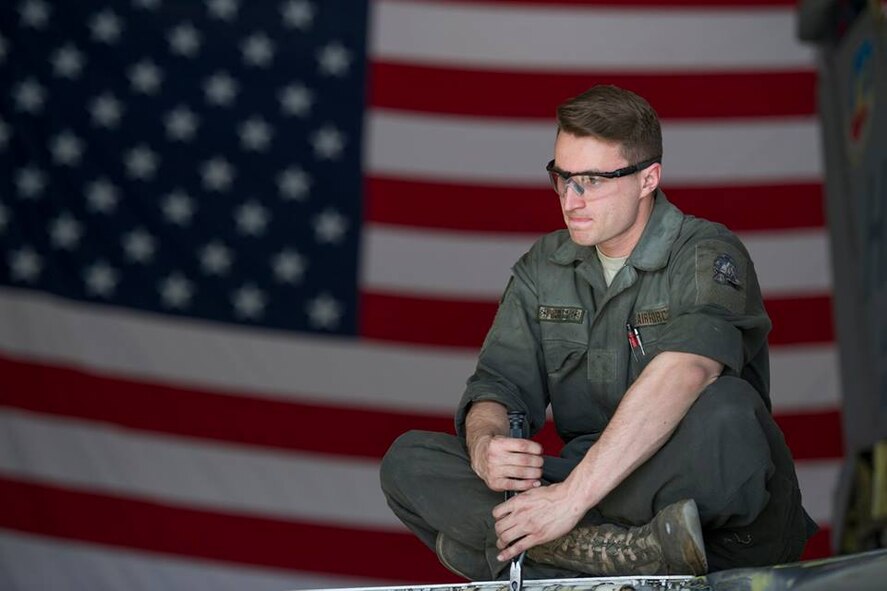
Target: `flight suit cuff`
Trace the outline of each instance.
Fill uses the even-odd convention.
[[[727,320],[710,315],[697,313],[683,315],[673,319],[659,341],[660,351],[671,351],[697,354],[716,360],[737,374],[741,372],[743,365],[743,343],[741,331]]]

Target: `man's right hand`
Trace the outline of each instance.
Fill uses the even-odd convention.
[[[515,491],[524,491],[541,485],[543,459],[542,455],[543,449],[539,443],[530,440],[513,438],[499,435],[484,435],[476,439],[469,451],[472,468],[491,490],[499,492],[508,490]]]

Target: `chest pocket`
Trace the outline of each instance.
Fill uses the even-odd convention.
[[[665,319],[651,324],[644,325],[640,323],[635,324],[643,350],[643,355],[638,347],[637,356],[631,355],[629,364],[631,376],[632,380],[636,378],[646,366],[661,350],[660,340],[667,326],[667,315]]]
[[[585,363],[588,350],[588,339],[587,314],[578,322],[560,322],[540,319],[540,329],[542,340],[542,346],[550,394],[554,395],[566,388],[577,388],[586,389]]]

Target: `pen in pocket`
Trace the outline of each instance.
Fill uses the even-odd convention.
[[[640,334],[636,327],[635,327],[630,323],[626,323],[626,328],[629,345],[636,360],[639,361],[637,353],[639,350],[641,355],[645,357],[645,352]]]

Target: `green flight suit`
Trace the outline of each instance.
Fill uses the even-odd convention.
[[[742,243],[724,226],[682,214],[659,190],[650,219],[638,244],[608,288],[595,248],[574,244],[565,229],[541,237],[513,268],[513,274],[456,413],[457,436],[410,431],[395,442],[382,462],[382,487],[394,512],[432,549],[439,533],[478,557],[451,568],[478,580],[501,575],[505,566],[497,562],[491,509],[504,498],[488,489],[472,471],[464,445],[464,418],[474,401],[493,401],[526,413],[531,434],[542,428],[549,405],[558,431],[565,444],[559,457],[546,456],[542,477],[549,482],[562,481],[602,433],[627,389],[659,351],[677,351],[704,355],[724,364],[722,376],[704,390],[667,443],[586,515],[585,522],[636,525],[648,522],[660,509],[684,497],[697,500],[711,570],[797,560],[814,525],[802,508],[793,462],[782,435],[770,414],[767,334],[771,328],[752,263]],[[573,576],[577,574],[530,564],[525,569],[531,577]],[[637,328],[642,346],[633,351],[626,332],[626,322]]]

